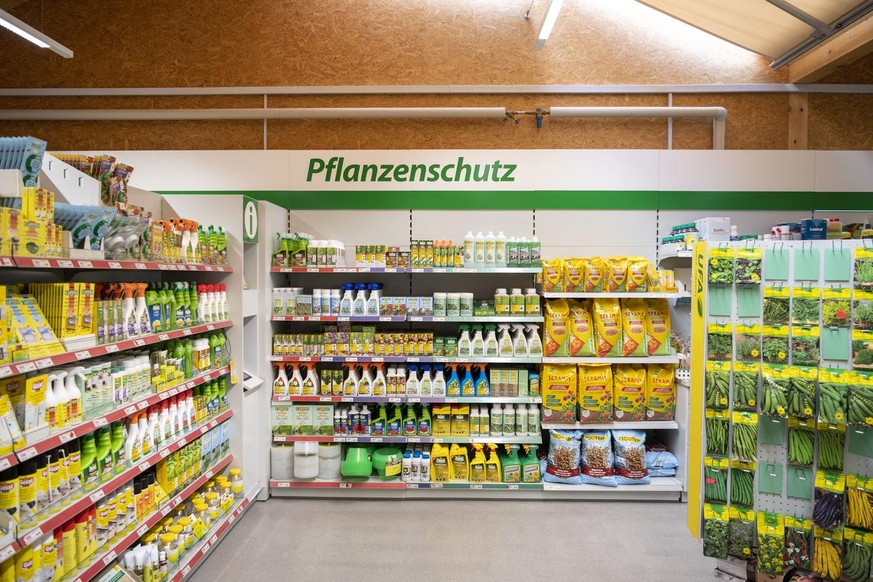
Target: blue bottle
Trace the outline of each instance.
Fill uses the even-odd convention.
[[[476,390],[475,383],[473,377],[469,368],[465,368],[465,370],[461,380],[461,396],[466,397],[472,397],[476,395]]]
[[[475,382],[475,395],[478,397],[486,397],[490,396],[490,385],[486,375],[484,367],[479,368],[479,372],[477,376]]]
[[[459,397],[461,394],[461,385],[456,366],[451,365],[447,367],[452,371],[446,385],[446,397]]]

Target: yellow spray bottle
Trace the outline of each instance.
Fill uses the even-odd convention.
[[[501,464],[498,456],[496,444],[488,444],[489,456],[485,465],[485,478],[487,483],[500,483],[502,478],[501,471]]]
[[[450,454],[450,479],[454,481],[469,481],[469,460],[467,448],[465,444],[455,443],[451,445]]]
[[[472,483],[482,483],[486,482],[486,459],[482,444],[473,444],[474,454],[469,466],[469,481]]]

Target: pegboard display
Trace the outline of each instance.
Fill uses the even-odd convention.
[[[771,241],[751,240],[708,244],[694,299],[705,323],[697,329],[704,352],[694,356],[704,359],[702,389],[703,415],[703,520],[704,554],[725,560],[730,549],[743,548],[740,558],[757,562],[758,571],[777,576],[782,572],[770,557],[787,523],[811,522],[809,569],[825,579],[857,580],[873,552],[873,520],[847,517],[847,488],[864,489],[873,473],[873,240]],[[748,520],[754,514],[756,535],[751,547],[736,542],[735,509]],[[834,547],[852,557],[841,574]],[[854,496],[873,504],[873,495]],[[727,495],[719,487],[726,476]],[[786,562],[792,559],[792,550],[785,551]],[[716,543],[724,532],[725,544]]]

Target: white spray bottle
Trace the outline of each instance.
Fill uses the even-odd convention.
[[[487,326],[488,330],[485,342],[484,349],[485,357],[492,358],[498,357],[499,353],[499,344],[494,326]]]
[[[442,397],[446,396],[446,382],[444,374],[444,368],[441,364],[437,364],[433,382],[433,396],[438,397]]]
[[[65,387],[65,382],[68,375],[68,370],[58,372],[54,386],[54,393],[57,403],[57,411],[56,415],[58,428],[64,426],[69,422],[67,415],[70,403],[70,396]]]
[[[419,381],[419,391],[422,396],[426,396],[428,397],[433,395],[433,381],[431,375],[431,369],[429,365],[424,365],[421,379]]]
[[[315,366],[306,366],[307,372],[302,384],[302,395],[307,396],[316,396],[319,392],[319,378],[315,371]]]
[[[527,324],[526,326],[528,331],[527,336],[527,341],[528,353],[530,357],[541,357],[543,353],[542,343],[538,332],[539,326],[534,324]]]
[[[358,391],[359,379],[356,367],[344,366],[347,370],[347,376],[343,383],[343,396],[358,396]]]
[[[485,343],[483,337],[481,328],[476,328],[471,344],[471,356],[474,358],[483,358],[485,355]]]
[[[365,369],[362,365],[357,368],[359,371],[358,394],[360,396],[371,396],[372,394],[374,378],[372,374],[372,368],[368,367]]]
[[[292,396],[298,396],[303,394],[303,385],[304,381],[301,375],[299,365],[292,365],[293,371],[292,375],[288,382],[288,394]]]
[[[84,367],[79,366],[73,369],[67,374],[65,388],[69,399],[66,411],[66,418],[68,423],[75,424],[81,423],[83,419],[82,394],[79,384],[83,386],[85,382]]]
[[[521,324],[517,324],[512,326],[515,332],[515,335],[512,343],[513,349],[513,355],[517,357],[529,357],[529,349],[527,340],[525,334],[525,326]]]
[[[408,374],[406,382],[406,396],[420,396],[419,385],[416,370],[416,366],[410,364]]]
[[[58,411],[57,400],[54,394],[53,386],[56,380],[56,375],[50,374],[47,379],[46,386],[44,392],[44,405],[43,403],[44,413],[43,420],[52,430],[59,426],[58,421]]]
[[[499,357],[512,357],[514,353],[513,342],[510,332],[510,324],[499,324],[498,327],[500,330],[498,336],[498,353]]]

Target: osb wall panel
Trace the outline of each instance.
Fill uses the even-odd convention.
[[[534,0],[531,19],[523,19],[531,0],[417,0],[411,3],[400,0],[228,0],[127,2],[122,0],[55,0],[26,2],[15,9],[16,15],[76,51],[69,61],[8,34],[0,35],[0,87],[64,86],[81,87],[439,84],[620,84],[785,82],[787,74],[769,70],[766,60],[722,42],[716,50],[699,50],[670,32],[652,25],[662,16],[629,0],[568,0],[544,50],[535,53],[532,48],[547,2]]]
[[[726,149],[788,149],[788,96],[783,94],[708,94],[706,95],[674,95],[673,102],[675,106],[722,106],[728,110],[725,145]],[[708,120],[679,119],[674,121],[673,132],[673,149],[706,149],[712,147],[712,123]]]
[[[820,80],[819,83],[828,84],[873,84],[873,54],[871,54],[838,69],[835,72]]]
[[[809,99],[809,148],[823,150],[873,150],[873,95],[836,95],[810,94]]]
[[[0,135],[34,135],[47,141],[50,150],[144,150],[263,149],[263,121],[234,120],[230,121],[160,121],[138,122],[134,121],[92,122],[79,121],[71,122],[16,122],[0,121]]]

